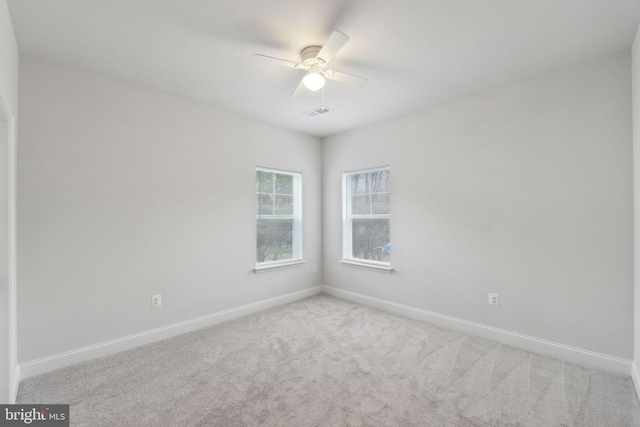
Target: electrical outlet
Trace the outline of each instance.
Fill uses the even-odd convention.
[[[161,295],[159,294],[157,295],[153,295],[152,298],[151,306],[152,308],[156,308],[161,306]]]
[[[494,305],[498,306],[499,304],[499,294],[495,293],[489,293],[489,305]]]
[[[317,273],[317,265],[313,265],[312,269],[313,273]]]

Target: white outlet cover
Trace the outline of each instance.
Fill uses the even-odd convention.
[[[496,293],[489,293],[489,304],[492,305],[499,305],[499,295]]]
[[[152,298],[152,305],[151,303],[152,308],[159,307],[161,306],[161,295],[159,294],[157,295],[153,295]]]

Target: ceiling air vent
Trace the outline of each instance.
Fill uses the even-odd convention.
[[[314,109],[304,113],[302,114],[306,117],[314,117],[333,111],[325,106],[321,106]]]

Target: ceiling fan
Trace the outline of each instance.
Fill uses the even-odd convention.
[[[301,52],[301,63],[294,62],[259,54],[252,55],[257,59],[292,68],[306,71],[307,73],[292,94],[292,97],[298,95],[306,88],[312,91],[316,91],[322,88],[325,83],[325,78],[343,83],[363,86],[367,82],[366,78],[334,70],[327,69],[327,66],[337,52],[346,44],[349,39],[347,35],[339,31],[333,31],[326,43],[322,46],[309,46],[304,48]]]

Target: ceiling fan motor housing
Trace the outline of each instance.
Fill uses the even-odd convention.
[[[322,48],[321,46],[308,46],[301,51],[301,58],[302,62],[305,66],[310,67],[313,65],[317,65],[321,66],[325,65],[325,61],[316,57]]]

